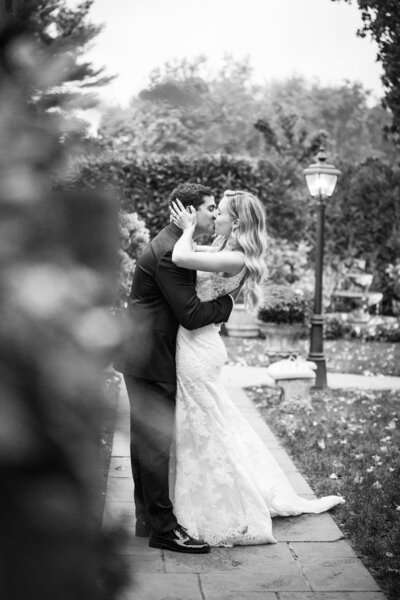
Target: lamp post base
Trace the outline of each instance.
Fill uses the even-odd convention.
[[[326,363],[324,355],[320,353],[310,353],[307,359],[308,360],[313,362],[317,365],[316,374],[315,388],[319,389],[323,389],[327,387],[327,382]]]

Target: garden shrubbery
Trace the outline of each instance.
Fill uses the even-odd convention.
[[[326,313],[324,321],[324,337],[328,340],[333,340],[342,338],[349,339],[358,339],[366,341],[400,342],[400,318],[373,316],[365,323],[359,323],[349,320],[348,313]]]
[[[257,194],[266,208],[270,235],[275,240],[271,247],[272,269],[277,277],[281,268],[286,272],[281,275],[286,280],[300,281],[305,279],[308,288],[312,283],[315,237],[314,207],[302,178],[302,168],[297,161],[289,156],[273,156],[263,159],[240,158],[227,155],[205,156],[198,158],[171,155],[164,157],[151,157],[145,160],[134,159],[130,160],[113,158],[93,159],[83,163],[75,175],[75,184],[89,186],[110,185],[118,190],[122,210],[129,213],[135,212],[144,220],[152,238],[169,220],[168,196],[174,187],[183,181],[200,182],[211,187],[219,199],[225,189],[245,189]],[[390,314],[396,281],[388,274],[387,266],[396,263],[400,254],[400,236],[398,232],[400,213],[400,169],[377,158],[370,158],[357,165],[339,165],[343,173],[333,197],[328,201],[326,210],[325,263],[325,285],[329,295],[342,276],[342,265],[361,259],[365,261],[367,271],[374,275],[372,288],[384,294],[383,311]],[[274,254],[280,254],[281,264],[276,263]]]
[[[122,209],[128,212],[137,212],[140,217],[144,219],[152,237],[169,222],[168,197],[173,188],[185,181],[200,183],[212,187],[218,199],[226,189],[245,189],[255,194],[260,198],[267,210],[270,230],[273,235],[299,242],[310,218],[306,210],[306,193],[301,197],[295,190],[294,181],[299,175],[294,164],[290,164],[290,171],[284,171],[269,161],[240,158],[224,155],[189,158],[177,156],[160,157],[141,161],[137,160],[130,161],[113,159],[107,160],[92,160],[81,166],[75,180],[75,184],[92,186],[105,185],[113,185],[120,193]],[[289,197],[294,194],[296,199]]]
[[[139,218],[136,213],[127,213],[120,210],[119,217],[119,226],[121,241],[121,247],[119,251],[119,290],[116,309],[121,308],[125,305],[130,291],[136,260],[144,248],[150,240],[149,231],[145,225],[144,221]]]

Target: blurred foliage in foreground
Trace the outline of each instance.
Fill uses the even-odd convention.
[[[45,93],[64,81],[67,65],[60,57],[52,58],[30,37],[0,15],[0,175],[0,476],[2,482],[0,500],[0,597],[9,600],[92,600],[113,598],[123,582],[124,572],[113,551],[116,541],[115,534],[102,531],[95,512],[96,471],[100,428],[107,408],[103,369],[109,362],[120,335],[108,308],[114,297],[118,244],[118,222],[114,200],[93,190],[89,193],[52,191],[49,175],[63,169],[66,147],[59,141],[68,121],[56,112],[47,114],[31,100],[37,94]]]

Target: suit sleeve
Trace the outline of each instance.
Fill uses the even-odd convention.
[[[213,323],[218,323],[227,321],[233,307],[233,300],[231,296],[226,295],[211,301],[201,302],[196,293],[192,272],[190,270],[178,267],[172,262],[172,251],[168,251],[161,258],[158,264],[156,275],[156,281],[166,301],[170,307],[179,323],[188,330],[192,330]]]

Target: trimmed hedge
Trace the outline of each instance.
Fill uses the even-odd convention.
[[[176,156],[140,161],[120,161],[115,159],[89,162],[81,168],[73,184],[95,187],[101,185],[114,186],[118,190],[122,209],[130,213],[135,212],[144,219],[152,237],[169,222],[168,195],[179,183],[186,182],[202,183],[212,188],[218,199],[226,189],[244,189],[257,195],[266,207],[270,231],[276,237],[300,241],[311,217],[307,208],[308,199],[304,185],[301,194],[297,191],[301,174],[293,161],[286,158],[280,168],[266,160],[252,161],[248,159],[219,155],[192,159]]]
[[[89,160],[82,164],[74,180],[73,185],[95,187],[104,185],[116,187],[122,209],[129,213],[136,212],[145,222],[152,237],[169,222],[168,195],[181,182],[196,182],[211,186],[218,200],[225,189],[245,189],[257,195],[266,207],[270,235],[278,240],[286,240],[293,244],[304,243],[312,249],[310,258],[312,264],[315,245],[315,224],[314,203],[309,198],[302,174],[302,166],[290,155],[274,155],[266,159],[255,160],[224,155],[195,158],[179,156],[154,157],[141,161],[119,160],[115,158]],[[394,284],[386,272],[386,267],[400,257],[400,238],[398,229],[400,220],[400,169],[377,158],[369,158],[358,165],[338,165],[343,172],[334,195],[327,203],[326,214],[325,255],[327,264],[337,261],[351,262],[355,259],[365,259],[366,270],[374,275],[372,288],[384,293],[383,307],[384,313],[390,313]]]

